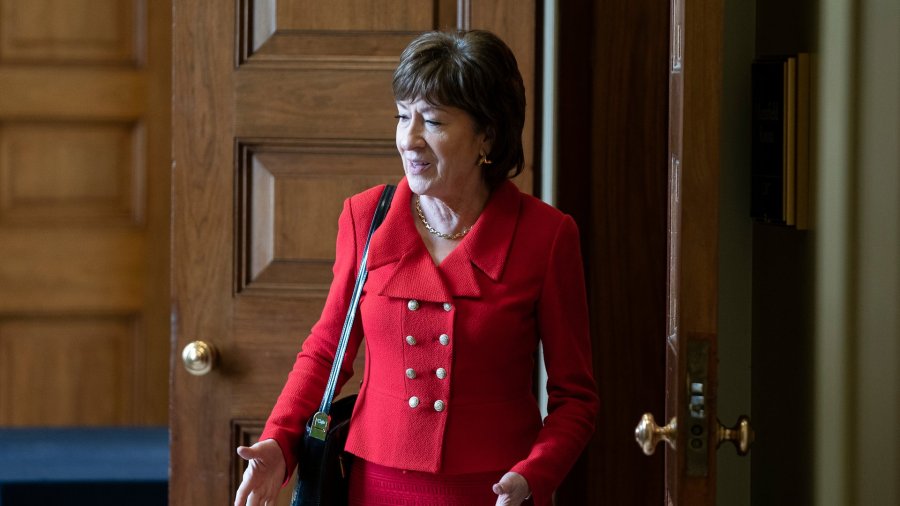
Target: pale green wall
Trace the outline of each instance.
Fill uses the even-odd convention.
[[[719,239],[719,329],[719,393],[718,416],[727,425],[733,425],[741,414],[753,417],[751,409],[751,262],[752,230],[749,216],[750,200],[750,65],[754,57],[756,6],[755,0],[727,0],[724,5],[721,140]],[[751,482],[750,467],[752,454],[740,458],[729,444],[718,451],[717,505],[750,506]]]
[[[900,4],[894,0],[822,0],[820,117],[818,211],[821,231],[818,238],[816,353],[816,505],[826,506],[900,504],[900,288],[900,129]]]

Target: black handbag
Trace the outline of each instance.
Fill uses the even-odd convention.
[[[349,336],[356,314],[362,289],[368,273],[366,266],[371,236],[381,223],[389,208],[395,189],[394,185],[385,185],[369,230],[351,300],[319,411],[308,420],[304,437],[298,453],[298,480],[292,496],[291,506],[342,506],[348,503],[349,479],[352,455],[343,451],[349,431],[351,416],[357,395],[349,395],[332,403],[341,365],[346,349]]]

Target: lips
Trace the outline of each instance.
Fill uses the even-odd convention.
[[[407,166],[410,174],[416,175],[420,174],[429,168],[431,163],[417,160],[407,160]]]

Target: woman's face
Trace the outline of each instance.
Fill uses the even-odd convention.
[[[478,162],[481,153],[490,152],[486,136],[478,131],[473,118],[460,108],[433,105],[423,100],[397,102],[397,114],[396,144],[402,159],[405,173],[410,187],[414,193],[447,200],[457,200],[478,191],[484,184]]]

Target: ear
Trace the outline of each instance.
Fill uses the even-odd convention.
[[[492,128],[488,128],[483,131],[482,138],[481,149],[484,154],[490,155],[493,146],[494,138],[494,133]]]

